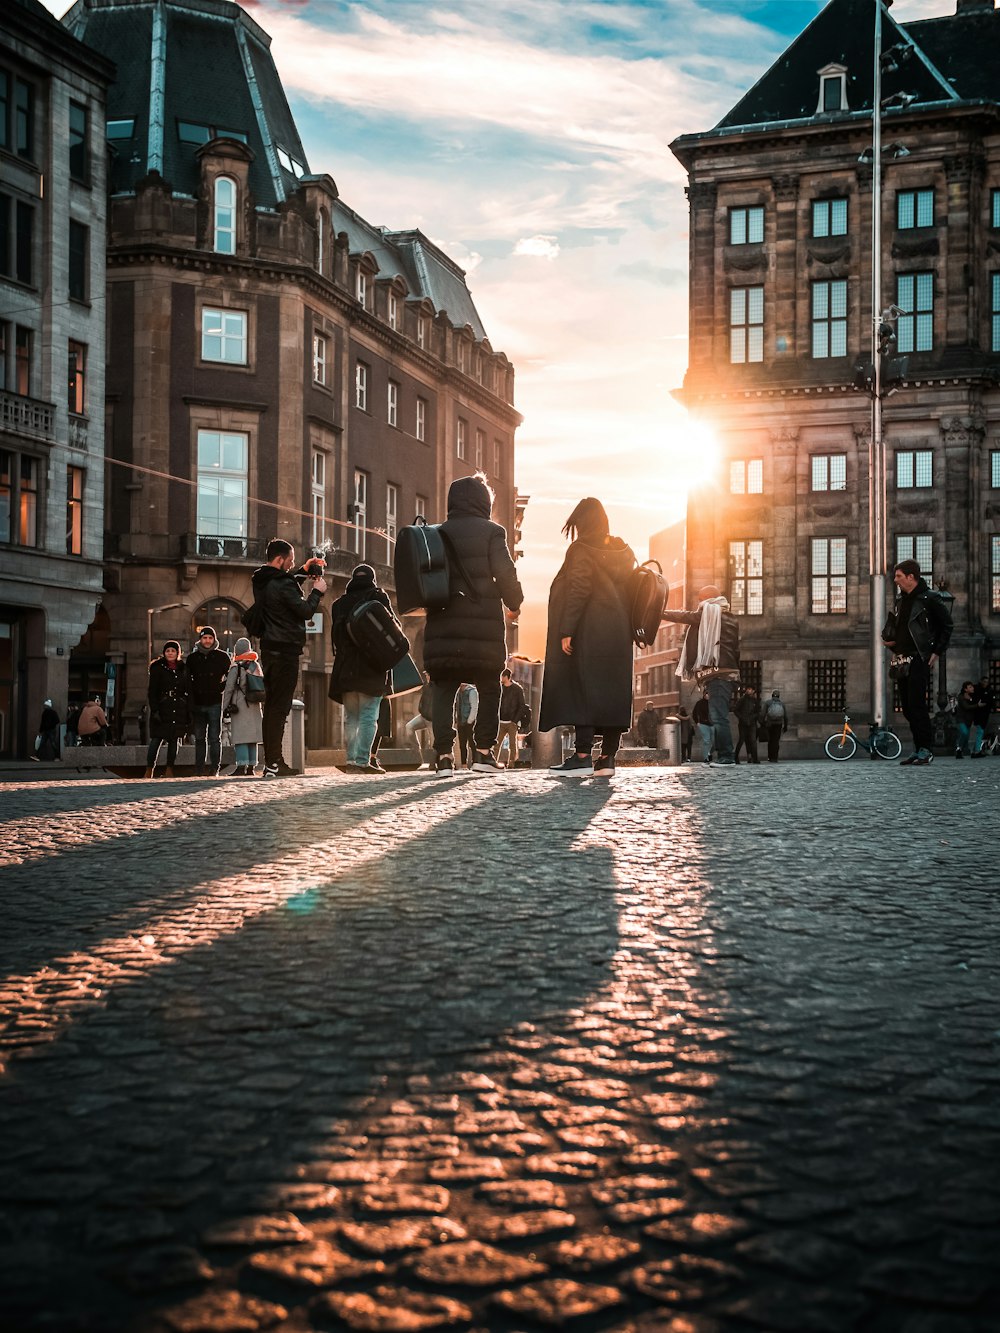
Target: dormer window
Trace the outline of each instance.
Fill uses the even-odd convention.
[[[357,272],[356,293],[356,298],[362,306],[367,306],[367,276],[364,270],[359,268]]]
[[[826,114],[848,110],[846,82],[847,70],[844,65],[832,64],[819,70],[819,96],[816,114]]]
[[[229,177],[221,176],[216,179],[214,190],[214,248],[216,252],[224,254],[236,254],[236,212],[237,190],[236,182]]]
[[[213,125],[182,121],[178,119],[177,124],[178,141],[186,143],[197,144],[205,144],[217,138],[226,138],[235,140],[247,144],[247,136],[245,132]]]
[[[305,173],[305,167],[295,158],[283,148],[277,146],[277,154],[280,165],[287,172],[297,179],[301,178]]]

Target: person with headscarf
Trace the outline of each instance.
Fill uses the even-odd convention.
[[[155,777],[161,743],[167,742],[166,764],[163,776],[173,778],[178,744],[187,733],[190,723],[187,670],[177,640],[164,642],[162,654],[150,663],[148,693],[150,740],[147,748],[145,778]]]
[[[54,762],[60,759],[60,739],[59,735],[60,719],[51,699],[46,699],[43,704],[35,745],[35,759],[42,762]]]
[[[355,608],[372,601],[378,602],[391,611],[388,595],[377,585],[375,571],[369,564],[361,564],[354,569],[344,593],[331,607],[331,638],[334,656],[328,697],[344,706],[344,726],[346,753],[346,773],[384,776],[385,769],[371,758],[382,699],[391,692],[390,672],[369,663],[354,642],[348,630],[348,619]]]
[[[247,678],[250,674],[263,680],[263,673],[256,652],[252,651],[249,638],[243,637],[236,640],[232,662],[225,680],[222,701],[223,715],[228,717],[230,725],[230,737],[235,751],[236,765],[231,777],[255,777],[258,749],[263,740],[262,707],[259,696],[252,696],[247,685]]]
[[[632,550],[621,538],[611,535],[607,513],[599,500],[588,496],[576,506],[561,530],[570,541],[563,564],[552,583],[549,596],[547,637],[539,721],[541,732],[566,724],[575,728],[575,753],[549,771],[564,775],[612,778],[621,737],[632,723],[633,643],[628,600],[628,580],[637,562]],[[603,738],[596,763],[592,752],[597,733]]]
[[[706,692],[714,738],[714,766],[730,766],[735,764],[734,745],[729,717],[733,686],[741,680],[739,667],[740,633],[738,619],[730,612],[728,600],[714,584],[702,586],[698,594],[698,607],[695,611],[665,610],[661,619],[667,622],[685,624],[687,628],[676,675],[683,681],[697,683]]]

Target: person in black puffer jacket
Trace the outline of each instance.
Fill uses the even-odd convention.
[[[372,746],[376,733],[381,702],[391,689],[389,673],[371,665],[363,656],[348,632],[348,618],[356,607],[375,600],[391,610],[389,598],[377,585],[375,571],[370,565],[362,564],[355,568],[344,593],[331,607],[331,638],[334,655],[328,697],[344,706],[344,723],[347,758],[346,771],[350,773],[383,774],[386,770],[370,761]]]
[[[434,688],[432,703],[436,773],[444,777],[453,773],[452,748],[455,737],[453,722],[455,694],[463,681],[477,686],[480,702],[475,727],[472,772],[491,773],[500,771],[492,753],[499,729],[500,672],[506,663],[505,606],[510,623],[515,622],[523,597],[503,527],[491,521],[494,493],[482,473],[454,480],[448,493],[448,518],[442,527],[470,581],[471,588],[453,566],[451,577],[452,596],[447,608],[427,613],[423,650],[424,664]]]

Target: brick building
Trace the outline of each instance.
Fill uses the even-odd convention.
[[[109,483],[106,608],[112,642],[124,655],[127,733],[145,698],[147,632],[155,650],[166,636],[190,643],[197,624],[212,623],[226,647],[242,632],[238,616],[251,598],[250,577],[270,536],[283,536],[301,551],[325,547],[333,580],[327,607],[360,557],[376,565],[381,582],[391,588],[390,554],[396,529],[419,513],[442,520],[447,489],[454,477],[483,469],[498,492],[497,519],[513,531],[515,521],[513,367],[489,342],[460,268],[418,231],[394,231],[370,224],[342,201],[332,177],[311,172],[263,30],[244,10],[223,0],[81,0],[63,20],[85,43],[119,60],[118,77],[109,91],[108,138],[112,156],[108,252],[108,453],[113,461]],[[318,747],[339,743],[340,713],[326,701],[329,629],[319,615],[303,661],[308,744]]]
[[[9,0],[0,15],[0,759],[30,754],[43,701],[50,696],[63,717],[69,697],[105,688],[104,658],[91,676],[83,657],[71,677],[70,656],[95,620],[103,585],[104,421],[106,156],[104,146],[104,101],[114,67],[70,36],[37,0]]]
[[[680,137],[671,146],[688,173],[690,210],[690,353],[681,400],[718,433],[724,458],[714,488],[692,498],[687,517],[688,586],[712,582],[725,586],[743,622],[743,654],[767,689],[779,687],[810,750],[845,704],[867,716],[869,693],[868,453],[872,423],[870,398],[853,387],[856,364],[871,357],[873,1],[833,0],[714,129]],[[948,670],[948,688],[988,670],[1000,685],[1000,112],[996,77],[1000,64],[1000,18],[990,0],[958,0],[954,15],[902,24],[883,13],[882,309],[898,304],[897,349],[909,359],[906,384],[883,404],[888,480],[888,560],[916,556],[934,584],[944,584],[954,597],[955,632]]]

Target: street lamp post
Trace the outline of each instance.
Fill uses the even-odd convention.
[[[885,653],[880,634],[885,621],[887,560],[886,555],[887,497],[882,412],[882,372],[880,351],[881,303],[881,193],[882,171],[881,134],[882,32],[883,0],[875,0],[874,56],[873,75],[872,190],[872,421],[869,466],[869,549],[871,640],[871,693],[872,719],[878,727],[884,726],[887,681]]]

